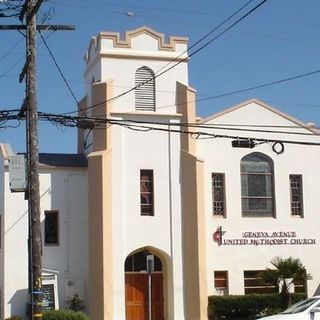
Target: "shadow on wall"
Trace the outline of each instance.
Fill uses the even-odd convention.
[[[58,212],[58,225],[57,244],[46,245],[44,237],[43,250],[43,269],[54,271],[58,273],[58,292],[59,308],[68,308],[67,301],[73,297],[76,292],[84,301],[84,304],[87,304],[84,288],[85,288],[87,277],[88,246],[87,215],[87,187],[86,175],[82,172],[75,172],[61,171],[57,170],[50,173],[51,177],[50,192],[46,206],[43,210],[52,210]],[[44,234],[44,219],[41,226]]]
[[[28,289],[23,289],[21,290],[17,290],[10,300],[9,299],[9,304],[11,304],[11,315],[18,315],[24,317],[26,316],[27,312],[28,293]]]

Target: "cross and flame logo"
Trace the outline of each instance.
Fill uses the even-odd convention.
[[[217,243],[220,246],[222,243],[222,238],[226,231],[224,231],[222,230],[222,226],[219,226],[213,234],[212,237],[213,235],[213,241]]]

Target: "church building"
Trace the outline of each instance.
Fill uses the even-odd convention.
[[[314,295],[320,291],[320,244],[318,209],[320,142],[319,133],[313,124],[306,124],[257,99],[246,101],[204,119],[196,115],[196,91],[188,84],[188,38],[168,37],[146,26],[124,33],[102,32],[91,39],[85,58],[85,95],[79,106],[79,116],[88,118],[78,130],[78,153],[73,155],[59,154],[40,154],[41,207],[43,226],[43,277],[47,308],[66,308],[76,293],[82,299],[91,320],[206,320],[209,295],[264,293],[275,290],[260,283],[258,277],[260,271],[271,266],[270,262],[275,256],[299,258],[313,277],[306,283],[296,283],[293,291]],[[24,316],[28,297],[27,204],[22,193],[10,193],[9,163],[13,152],[9,145],[2,144],[0,169],[1,225],[0,272],[0,319],[16,314]]]

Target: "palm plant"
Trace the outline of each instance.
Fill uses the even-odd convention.
[[[274,269],[267,268],[260,274],[262,281],[266,283],[280,288],[280,293],[282,305],[283,308],[287,308],[291,302],[290,290],[295,283],[300,282],[304,283],[306,280],[311,279],[311,275],[307,273],[306,269],[303,265],[300,259],[295,259],[291,257],[284,259],[280,257],[275,257],[271,262],[274,268]]]

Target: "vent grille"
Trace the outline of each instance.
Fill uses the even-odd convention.
[[[140,111],[155,111],[155,85],[154,72],[146,66],[140,68],[136,71],[135,78],[135,86],[137,87],[135,90],[135,110]]]

